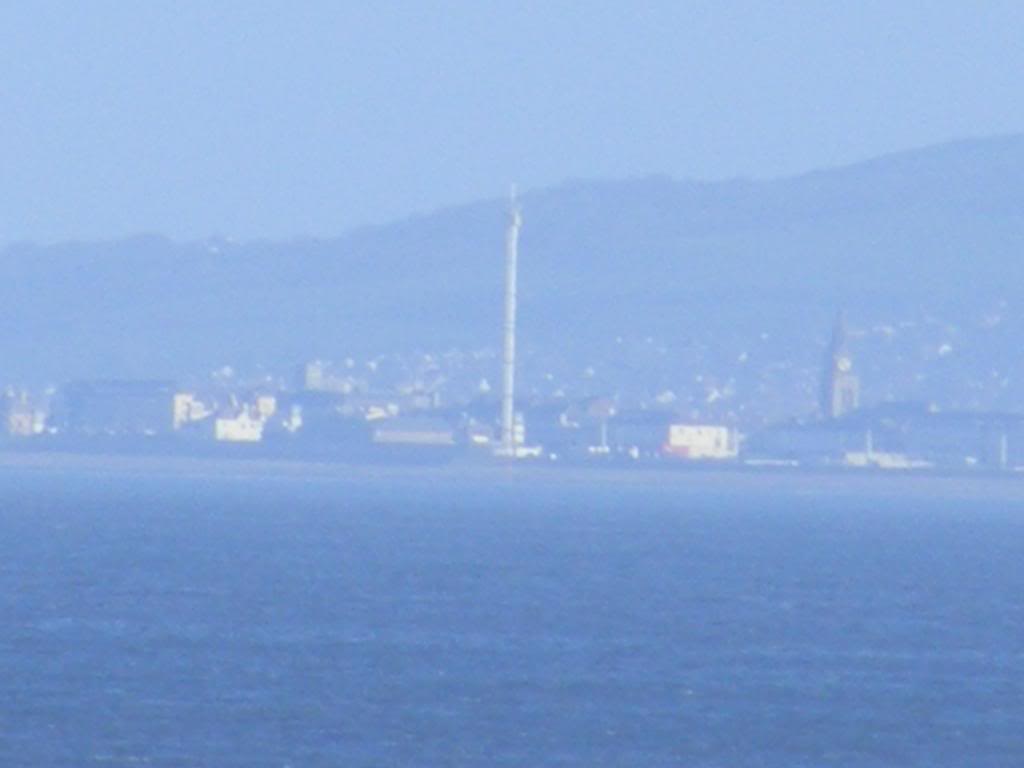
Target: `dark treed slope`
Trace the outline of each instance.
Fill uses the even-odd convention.
[[[579,181],[525,195],[521,261],[524,343],[586,344],[620,333],[671,335],[722,324],[826,323],[836,306],[946,303],[996,295],[1012,299],[1024,292],[1024,136],[956,143],[888,156],[847,167],[773,181],[680,182],[658,177],[616,182]],[[338,239],[269,243],[175,243],[153,236],[114,242],[9,247],[2,254],[0,369],[5,380],[99,376],[175,375],[225,364],[281,366],[316,356],[495,343],[499,332],[504,202],[497,199],[356,232]]]

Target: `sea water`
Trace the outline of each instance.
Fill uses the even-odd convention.
[[[722,766],[1024,766],[1024,494],[947,500],[938,494],[875,492],[867,481],[855,492],[836,493],[826,477],[796,493],[785,485],[738,487],[654,476],[641,481],[593,473],[581,481],[435,477],[428,472],[374,476],[355,469],[328,477],[111,473],[7,470],[0,474],[0,766]]]

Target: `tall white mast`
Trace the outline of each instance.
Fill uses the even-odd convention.
[[[515,371],[515,346],[517,295],[517,275],[518,241],[522,218],[514,186],[510,198],[510,219],[506,234],[504,324],[503,377],[500,453],[511,458],[516,454],[514,399]]]

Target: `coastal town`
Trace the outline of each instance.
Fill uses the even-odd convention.
[[[949,326],[853,329],[841,313],[831,330],[823,329],[824,349],[811,350],[804,364],[783,362],[753,348],[733,356],[733,369],[712,370],[689,363],[693,374],[672,384],[671,353],[650,339],[612,344],[619,357],[571,371],[554,371],[545,357],[528,349],[521,359],[511,432],[512,452],[502,442],[501,354],[494,349],[308,361],[282,373],[241,374],[227,366],[188,381],[104,379],[75,381],[38,389],[7,387],[2,400],[3,452],[139,452],[240,456],[275,456],[346,461],[525,461],[559,464],[836,468],[898,470],[1012,471],[1024,465],[1024,417],[1011,407],[999,408],[1007,377],[990,376],[963,384],[966,401],[945,405],[879,396],[879,349],[888,350],[898,332],[908,336],[907,349],[930,347],[928,359],[891,364],[904,379],[915,379],[910,366],[947,365],[952,345],[934,332],[926,346],[923,334]],[[862,355],[872,361],[870,379],[865,377]],[[998,318],[991,316],[984,323],[990,333]]]
[[[639,342],[616,338],[612,355],[572,371],[573,351],[565,344],[559,354],[541,353],[517,339],[519,246],[523,215],[513,187],[505,232],[501,349],[311,360],[284,375],[274,370],[241,375],[229,364],[185,386],[170,380],[89,378],[36,390],[9,386],[3,395],[4,449],[13,451],[156,452],[274,456],[350,461],[445,461],[465,460],[676,465],[713,464],[749,467],[823,467],[884,470],[1011,471],[1024,467],[1024,411],[1013,402],[1016,354],[1009,363],[984,349],[1016,342],[1007,302],[1001,302],[973,323],[974,340],[959,326],[930,317],[919,323],[877,324],[857,332],[861,341],[875,341],[867,388],[845,313],[838,311],[818,366],[792,363],[792,343],[769,353],[770,334],[762,332],[752,345],[724,356],[720,346],[694,344],[687,361],[649,337]],[[900,399],[899,378],[912,381],[911,392],[927,392],[929,377],[941,383],[936,400]],[[974,354],[955,368],[963,343],[973,344]]]

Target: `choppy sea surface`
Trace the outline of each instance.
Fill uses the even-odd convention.
[[[0,766],[292,766],[1024,766],[1024,497],[945,500],[940,496],[831,492],[827,478],[812,492],[691,487],[686,481],[547,483],[388,477],[200,477],[4,470],[0,475]]]

